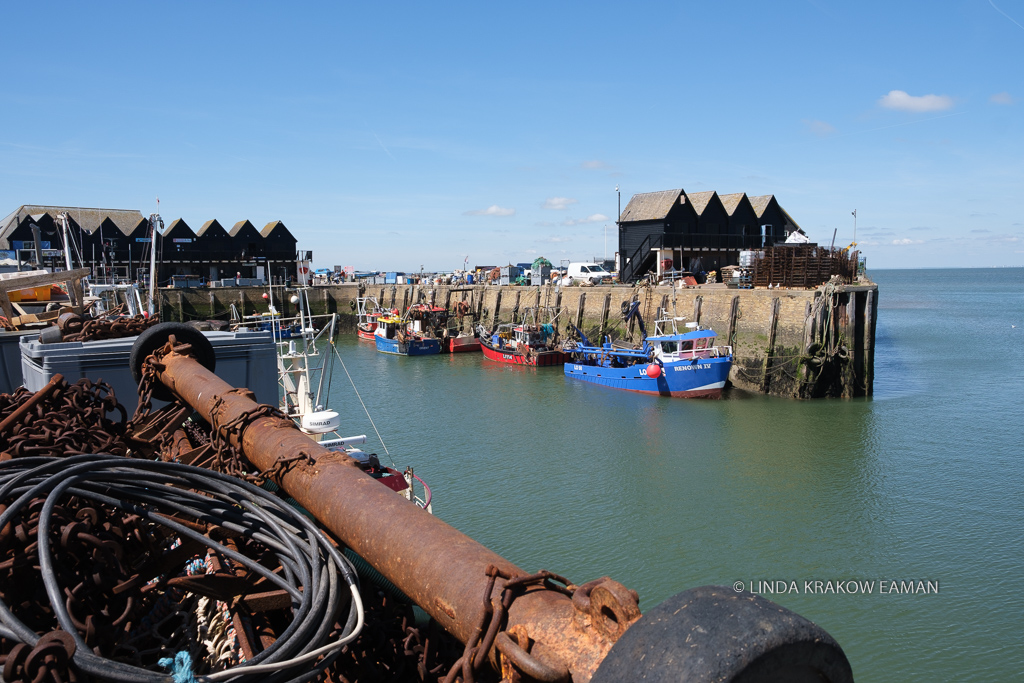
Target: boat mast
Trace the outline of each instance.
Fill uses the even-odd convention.
[[[158,212],[150,215],[149,220],[151,228],[150,255],[150,274],[148,308],[148,313],[151,318],[155,314],[154,302],[156,282],[156,260],[157,238],[157,223],[162,230],[164,226],[163,220]],[[157,197],[157,206],[159,209],[159,200]]]

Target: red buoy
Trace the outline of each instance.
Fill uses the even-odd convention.
[[[266,300],[267,298],[268,300],[268,295],[267,293],[263,293],[262,298]]]
[[[647,366],[646,373],[649,378],[656,379],[661,375],[661,368],[657,363],[652,363]]]

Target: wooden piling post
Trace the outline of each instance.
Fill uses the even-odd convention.
[[[846,323],[843,331],[848,354],[843,374],[842,398],[848,398],[855,396],[855,385],[858,381],[856,365],[857,347],[857,341],[855,337],[857,308],[856,303],[856,292],[851,291],[847,293],[848,300],[846,306]]]
[[[772,369],[772,358],[774,351],[778,318],[780,307],[780,300],[777,296],[772,299],[772,306],[770,315],[769,326],[768,344],[765,350],[765,357],[763,365],[761,392],[768,393],[771,382],[770,373]]]
[[[703,297],[702,295],[697,295],[694,300],[693,321],[699,325],[702,307]]]
[[[731,300],[728,331],[726,337],[726,344],[730,346],[734,346],[734,341],[736,329],[736,322],[738,317],[739,299],[739,295],[734,295]]]
[[[494,309],[492,315],[492,327],[496,326],[498,321],[498,317],[501,306],[503,295],[503,291],[499,289],[496,294]]]
[[[575,326],[582,331],[583,328],[583,321],[586,296],[586,292],[580,292],[578,302]]]
[[[864,315],[864,391],[866,396],[873,396],[873,377],[874,349],[873,342],[875,334],[875,326],[877,315],[877,307],[875,303],[877,289],[869,289],[867,293]]]
[[[559,287],[556,296],[555,303],[555,307],[556,319],[554,323],[556,331],[557,333],[559,321],[557,317],[561,311],[562,293]]]
[[[607,329],[607,324],[611,297],[611,293],[607,293],[604,298],[602,306],[601,317],[601,338],[603,339]]]

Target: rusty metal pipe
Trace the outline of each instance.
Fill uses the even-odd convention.
[[[258,417],[244,429],[240,446],[246,457],[263,472],[274,468],[279,458],[308,457],[288,465],[279,479],[283,488],[343,542],[359,554],[463,643],[475,638],[486,611],[482,596],[488,585],[487,566],[492,565],[512,576],[530,574],[437,518],[428,514],[362,472],[350,457],[323,448],[301,432],[291,420],[274,417]],[[535,643],[529,654],[549,664],[562,663],[576,682],[588,682],[615,641],[640,614],[634,603],[622,612],[630,621],[609,627],[599,616],[576,608],[568,595],[534,588],[517,598],[508,611],[508,628],[522,631]],[[255,402],[213,374],[189,356],[171,352],[162,358],[156,375],[159,380],[212,424],[225,425],[257,407]],[[498,579],[490,596],[492,603],[499,599],[505,581]],[[493,666],[499,666],[495,648],[488,653]]]
[[[60,386],[63,381],[63,375],[58,373],[51,377],[48,383],[14,411],[0,423],[0,435],[6,434],[9,428],[18,422],[39,403],[48,397]]]

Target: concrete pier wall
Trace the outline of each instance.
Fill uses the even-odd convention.
[[[716,331],[720,343],[733,345],[735,359],[730,378],[733,386],[746,391],[794,398],[871,396],[873,387],[874,344],[878,289],[874,284],[812,290],[739,290],[716,286],[678,289],[667,286],[635,289],[629,286],[561,287],[382,285],[368,285],[362,295],[376,297],[383,307],[403,310],[410,304],[425,302],[444,306],[465,300],[487,328],[497,321],[506,322],[525,308],[541,305],[559,310],[555,325],[563,337],[570,323],[579,326],[594,342],[606,333],[618,340],[631,336],[638,341],[639,331],[624,328],[621,312],[623,304],[638,297],[643,317],[651,330],[655,317],[676,316]],[[269,310],[261,288],[230,288],[161,290],[161,318],[165,320],[228,319],[232,303],[244,316]],[[311,313],[339,313],[342,333],[355,332],[355,299],[362,294],[357,284],[316,287],[310,297]],[[275,290],[275,307],[286,317],[296,315],[296,307],[288,301],[291,291]]]

